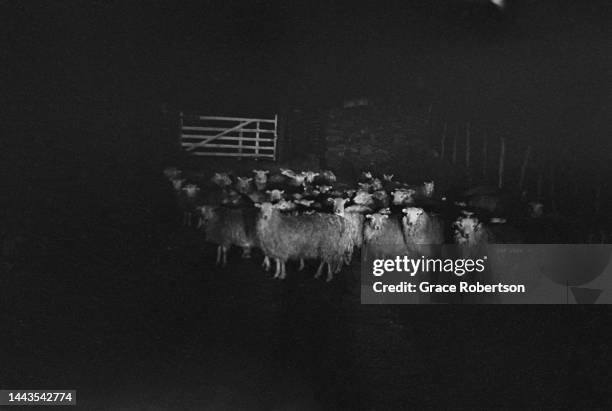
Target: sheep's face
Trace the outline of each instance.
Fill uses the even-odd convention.
[[[302,173],[308,183],[312,183],[317,176],[320,174],[312,171],[306,171]]]
[[[372,185],[369,183],[358,183],[360,190],[369,191],[371,189]]]
[[[528,212],[530,217],[533,218],[538,218],[542,216],[543,214],[543,204],[539,202],[530,202],[528,205]]]
[[[200,212],[200,214],[201,222],[205,223],[212,219],[214,216],[214,210],[213,206],[207,205],[203,205],[205,206],[197,207]]]
[[[267,176],[269,172],[269,170],[254,170],[256,169],[252,170],[255,175],[255,182],[260,183],[266,183],[267,181]]]
[[[290,169],[280,168],[281,175],[288,176],[286,177],[294,178],[296,174],[295,173],[294,171]]]
[[[466,242],[469,238],[473,237],[475,233],[479,231],[481,227],[481,223],[479,222],[478,218],[471,215],[462,216],[457,219],[453,225],[456,240],[460,243],[462,242]]]
[[[374,213],[376,214],[370,214],[366,215],[366,219],[368,220],[369,224],[373,229],[378,231],[382,229],[384,222],[389,218],[388,214]]]
[[[350,198],[352,198],[355,194],[358,191],[355,189],[348,189],[343,192]]]
[[[200,190],[195,184],[189,184],[182,188],[186,193],[188,197],[195,197]]]
[[[295,176],[293,178],[298,185],[303,185],[305,181],[306,177],[303,173],[299,173],[301,174],[295,174]]]
[[[332,188],[331,186],[325,185],[321,185],[317,187],[317,188],[320,193],[324,193],[324,194],[329,192]]]
[[[267,202],[265,202],[260,204],[256,202],[255,206],[260,209],[260,215],[261,219],[265,220],[269,220],[271,217],[276,207],[271,203]]]
[[[185,179],[174,179],[172,180],[173,188],[178,191],[181,190],[182,186],[185,181]]]
[[[242,193],[246,193],[249,191],[251,182],[254,178],[238,177],[237,176],[236,188],[238,192]]]
[[[215,173],[211,179],[211,181],[215,184],[220,187],[226,187],[232,184],[232,183],[231,179],[227,173]]]
[[[170,180],[174,180],[179,178],[181,174],[181,170],[180,170],[175,167],[166,167],[163,172],[166,178]]]
[[[314,200],[298,199],[293,202],[296,204],[298,204],[303,206],[310,207],[314,202]]]
[[[295,209],[296,207],[295,203],[291,201],[288,201],[283,199],[274,205],[276,209],[283,211],[290,211]]]
[[[268,195],[271,201],[278,201],[282,199],[283,198],[284,190],[281,190],[276,189],[272,190],[267,190],[266,192]]]
[[[389,182],[391,182],[393,180],[394,174],[383,174],[383,177],[384,181]]]
[[[337,198],[331,199],[330,197],[329,201],[334,203],[333,204],[334,213],[340,215],[344,214],[344,207],[348,199],[344,198]]]
[[[402,210],[405,215],[403,219],[404,225],[409,226],[414,226],[422,215],[424,214],[424,210],[420,208],[416,207],[407,207]]]
[[[323,172],[323,177],[328,181],[334,183],[332,182],[336,182],[337,179],[335,174],[331,171],[329,170]]]
[[[434,181],[430,181],[428,182],[424,182],[423,186],[424,190],[424,193],[426,197],[430,197],[433,195],[434,191]]]
[[[365,191],[361,190],[360,191],[359,190],[352,201],[356,204],[364,205],[368,204],[372,202],[373,195]]]
[[[363,171],[361,174],[362,178],[369,180],[371,180],[373,177],[372,172],[368,171]]]
[[[384,189],[383,188],[383,186],[381,180],[377,178],[376,178],[374,179],[373,179],[371,187],[372,187],[372,189],[376,191]]]
[[[385,190],[378,190],[372,194],[373,198],[374,198],[381,201],[387,200],[388,196]]]
[[[392,192],[393,200],[393,205],[405,205],[414,203],[414,198],[415,190],[411,189],[399,189]]]

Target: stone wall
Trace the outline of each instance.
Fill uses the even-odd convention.
[[[404,178],[409,174],[417,178],[416,173],[426,176],[436,161],[436,155],[429,145],[429,136],[426,110],[414,110],[401,106],[370,105],[362,106],[330,109],[324,123],[323,133],[326,142],[325,159],[326,166],[346,174],[357,174],[361,171],[367,169],[380,173],[393,173]]]

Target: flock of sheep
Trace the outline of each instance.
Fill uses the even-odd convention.
[[[394,181],[393,175],[374,176],[371,172],[363,172],[359,181],[352,184],[340,183],[332,171],[307,171],[297,172],[283,168],[273,173],[268,170],[254,170],[251,177],[232,176],[227,173],[215,173],[211,179],[198,184],[187,180],[179,169],[170,166],[163,171],[174,189],[178,205],[183,214],[183,224],[201,230],[206,241],[217,245],[217,264],[225,266],[229,249],[233,246],[242,247],[244,258],[250,258],[252,248],[259,248],[264,254],[263,266],[269,271],[274,261],[276,278],[284,279],[287,275],[286,264],[290,260],[298,262],[301,271],[307,260],[318,261],[315,278],[320,277],[327,266],[327,282],[346,265],[350,264],[355,251],[367,245],[367,250],[377,256],[411,255],[432,255],[436,245],[454,243],[467,248],[493,242],[522,242],[520,232],[497,213],[500,209],[500,197],[482,189],[474,189],[452,199],[437,193],[433,181],[412,185]],[[542,203],[524,203],[526,217],[536,219],[542,215]]]

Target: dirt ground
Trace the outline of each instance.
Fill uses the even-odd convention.
[[[26,254],[0,268],[0,318],[4,337],[0,339],[0,387],[5,388],[61,388],[77,390],[78,410],[386,410],[439,407],[468,408],[610,407],[610,352],[606,336],[612,331],[612,318],[606,307],[470,306],[370,306],[360,304],[358,260],[329,284],[312,278],[312,265],[301,272],[291,264],[287,281],[275,280],[260,267],[261,255],[243,261],[235,249],[225,270],[214,266],[215,247],[204,244],[196,230],[178,227],[179,216],[173,215],[171,189],[160,189],[159,180],[147,177],[127,179],[118,174],[115,183],[95,185],[96,191],[86,196],[60,196],[75,203],[61,214],[43,213],[38,217],[55,236],[38,256]]]

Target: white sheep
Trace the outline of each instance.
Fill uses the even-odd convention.
[[[250,258],[251,249],[257,244],[256,235],[254,224],[255,218],[250,222],[246,213],[253,212],[247,209],[233,209],[222,207],[214,207],[209,205],[205,205],[198,208],[201,214],[200,221],[198,227],[203,229],[206,241],[214,243],[218,245],[217,252],[216,264],[225,267],[227,263],[227,253],[232,245],[238,246],[243,248],[242,258]]]

